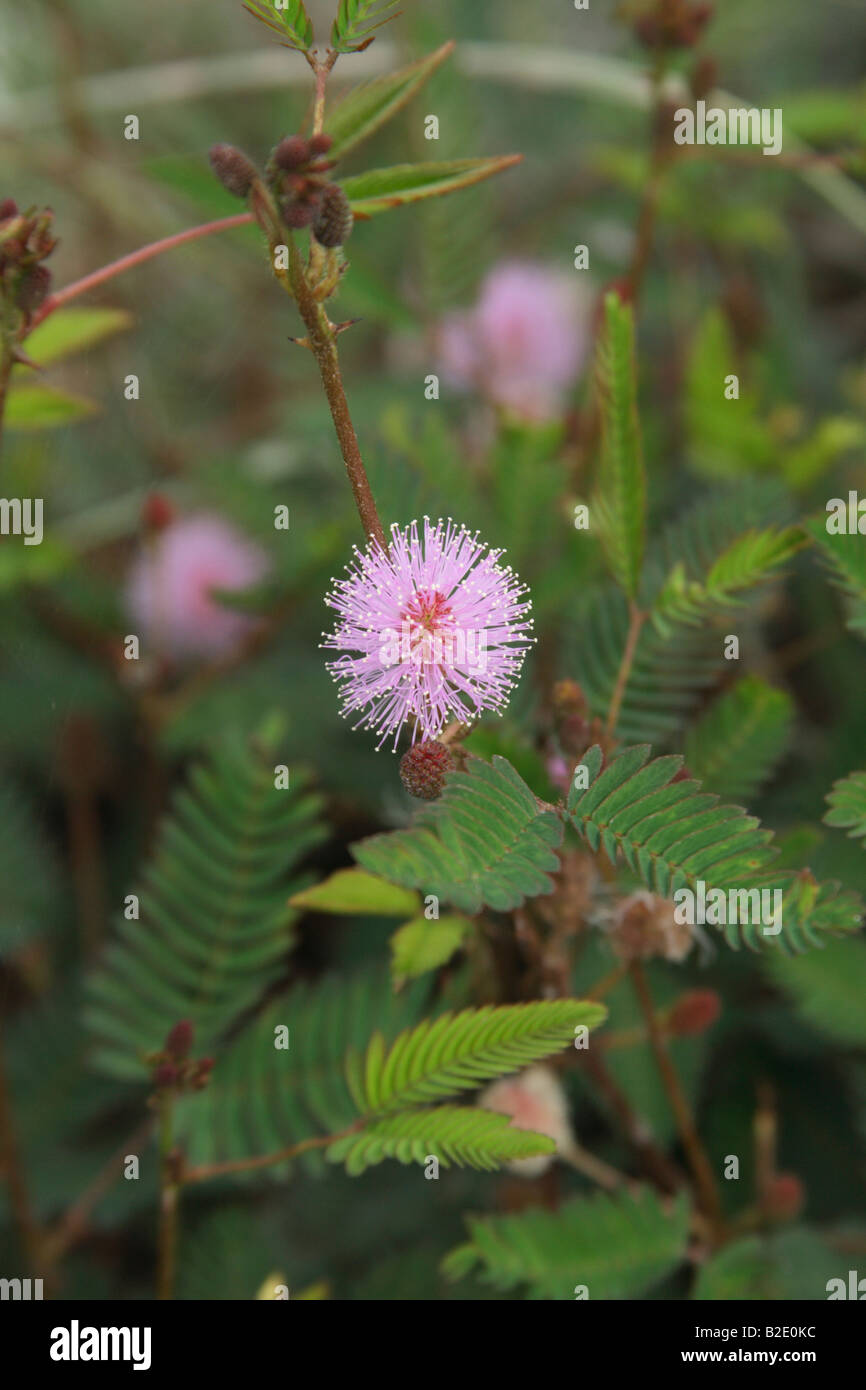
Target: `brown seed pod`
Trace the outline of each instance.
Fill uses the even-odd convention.
[[[236,197],[246,198],[254,181],[258,176],[257,171],[251,161],[239,150],[229,144],[217,144],[209,151],[209,158],[212,169],[223,186]]]

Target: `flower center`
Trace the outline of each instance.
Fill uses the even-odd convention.
[[[401,620],[409,626],[409,639],[411,648],[414,654],[419,645],[426,642],[427,648],[430,648],[432,640],[450,635],[453,627],[453,615],[451,606],[438,590],[417,590],[405,606],[401,614]]]

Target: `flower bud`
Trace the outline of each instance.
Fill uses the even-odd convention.
[[[403,756],[400,763],[399,772],[403,784],[412,795],[420,799],[433,800],[440,796],[444,786],[446,774],[454,764],[448,747],[437,741],[428,740],[412,746]]]
[[[769,1184],[765,1196],[765,1206],[770,1215],[779,1219],[791,1219],[800,1214],[805,1202],[805,1188],[799,1177],[790,1173],[780,1173],[775,1175]]]
[[[193,1044],[194,1032],[192,1023],[188,1020],[182,1020],[173,1026],[166,1038],[164,1046],[164,1051],[177,1061],[187,1057]]]
[[[241,151],[228,144],[216,144],[209,152],[210,164],[217,178],[230,193],[239,198],[246,198],[258,175],[254,165]]]
[[[157,1067],[153,1074],[153,1084],[160,1089],[164,1089],[172,1086],[176,1084],[178,1080],[178,1070],[172,1063],[164,1063]]]
[[[309,146],[310,154],[315,157],[329,152],[333,143],[333,137],[323,132],[310,137]]]
[[[574,1136],[571,1128],[566,1097],[554,1072],[546,1066],[534,1066],[515,1076],[504,1078],[485,1089],[478,1102],[481,1108],[510,1116],[515,1128],[545,1135],[554,1140],[560,1153],[568,1152],[574,1145]],[[514,1161],[508,1164],[509,1170],[527,1178],[541,1177],[553,1163],[554,1155],[548,1154]]]
[[[0,200],[0,221],[4,221],[7,219],[17,215],[18,211],[17,203],[11,198]]]
[[[282,205],[281,212],[287,227],[293,230],[300,230],[310,226],[313,222],[317,214],[319,206],[318,200],[312,199],[285,199]]]
[[[52,281],[52,274],[44,265],[33,265],[23,272],[17,288],[15,297],[17,305],[27,314],[31,314],[42,305],[50,292]]]
[[[311,143],[298,134],[283,139],[273,152],[272,158],[275,165],[285,171],[292,171],[304,167],[310,160],[312,152]]]
[[[208,1084],[215,1062],[214,1057],[206,1057],[201,1059],[196,1064],[191,1079],[190,1084],[194,1090],[201,1090]]]
[[[147,531],[161,531],[175,519],[175,508],[168,498],[159,493],[152,493],[146,498],[142,508],[141,520],[144,527]]]
[[[676,922],[674,902],[640,889],[621,901],[617,907],[609,931],[611,943],[617,955],[627,963],[658,957],[677,962],[685,958],[694,943],[689,925]]]
[[[348,237],[352,229],[354,219],[349,201],[343,189],[337,184],[331,184],[326,187],[312,230],[317,241],[326,248],[333,248],[342,245]]]

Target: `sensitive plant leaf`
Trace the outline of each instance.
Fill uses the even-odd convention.
[[[606,1018],[606,1009],[600,1004],[569,999],[465,1010],[455,1015],[445,1013],[433,1023],[428,1020],[401,1035],[389,1049],[381,1033],[374,1034],[364,1055],[353,1048],[346,1057],[347,1081],[360,1114],[374,1116],[431,1102],[449,1099],[498,1077],[518,1071],[574,1043],[578,1028],[594,1028]]]
[[[405,924],[391,938],[391,967],[395,982],[412,979],[439,968],[448,962],[463,943],[472,927],[468,919],[457,916],[447,916],[434,920],[419,917]]]
[[[562,1205],[555,1213],[536,1208],[512,1215],[468,1219],[470,1240],[447,1255],[442,1267],[445,1276],[456,1281],[476,1269],[482,1281],[501,1290],[522,1289],[534,1299],[574,1300],[577,1287],[585,1286],[590,1300],[636,1297],[663,1278],[685,1259],[689,1228],[689,1204],[685,1196],[666,1204],[653,1192],[644,1189],[633,1195],[578,1197]]]
[[[335,872],[327,879],[294,895],[290,900],[290,907],[346,915],[376,915],[390,917],[406,917],[419,911],[421,907],[419,896],[360,869],[344,869]]]
[[[505,911],[521,905],[526,898],[553,891],[552,875],[560,864],[555,852],[562,840],[563,827],[557,815],[541,806],[531,790],[503,757],[494,757],[491,765],[472,758],[465,772],[450,773],[442,797],[416,814],[412,828],[374,836],[350,847],[355,858],[365,869],[403,887],[437,895],[468,914],[477,913],[484,904]]]
[[[92,417],[99,409],[96,403],[86,398],[46,385],[34,383],[12,385],[8,394],[4,419],[7,427],[21,431],[35,431],[60,427]]]
[[[839,1259],[815,1233],[801,1228],[794,1228],[763,1236],[750,1236],[730,1244],[716,1254],[701,1268],[693,1294],[696,1300],[726,1301],[826,1300],[828,1280],[841,1274]]]
[[[724,393],[729,375],[743,376],[727,320],[720,309],[714,308],[706,313],[698,329],[687,366],[684,395],[684,424],[687,443],[686,457],[691,468],[708,478],[737,477],[751,470],[768,468],[773,462],[778,449],[765,422],[759,416],[757,397],[743,380],[739,379],[739,396],[729,400]]]
[[[328,158],[341,159],[352,149],[369,138],[404,106],[454,50],[454,42],[448,42],[428,56],[394,72],[365,83],[349,92],[327,115],[324,129],[333,139]]]
[[[371,171],[343,180],[342,185],[356,217],[366,218],[412,202],[457,191],[477,183],[518,163],[523,156],[510,155],[501,157],[463,159],[397,166]]]
[[[417,1111],[401,1112],[367,1125],[362,1132],[344,1137],[329,1147],[325,1155],[329,1162],[344,1163],[349,1176],[357,1176],[368,1168],[392,1157],[405,1165],[411,1163],[425,1164],[433,1155],[444,1169],[454,1164],[482,1171],[495,1171],[506,1163],[556,1152],[556,1142],[546,1136],[513,1127],[510,1117],[489,1111],[467,1107],[442,1107]]]
[[[805,522],[805,529],[820,551],[834,583],[845,594],[847,602],[847,627],[862,637],[866,637],[866,547],[859,532],[832,534],[826,530],[827,517]]]
[[[341,0],[331,31],[331,47],[340,53],[361,51],[371,44],[375,36],[374,31],[399,14],[396,7],[400,0]]]
[[[595,852],[602,848],[613,862],[621,856],[650,890],[668,898],[684,887],[694,892],[700,880],[707,891],[721,890],[734,908],[719,925],[730,947],[774,945],[791,952],[822,944],[824,934],[857,931],[864,907],[857,894],[840,891],[836,883],[819,885],[807,870],[798,873],[777,868],[772,832],[738,806],[721,803],[716,795],[701,792],[697,780],[673,781],[683,762],[675,755],[651,759],[648,744],[621,749],[604,769],[602,750],[596,745],[582,757],[588,787],[571,786],[567,810],[576,829]],[[761,890],[781,892],[781,912],[770,921],[761,921]]]
[[[282,0],[278,3],[274,0],[244,0],[244,8],[257,19],[280,36],[285,46],[304,52],[309,50],[314,40],[313,27],[304,7],[303,0]]]
[[[824,822],[831,826],[847,829],[849,837],[863,839],[866,835],[866,772],[857,771],[844,778],[837,781],[826,798],[831,809],[823,817]]]
[[[633,310],[612,292],[604,298],[604,321],[596,357],[596,379],[601,411],[602,437],[598,495],[594,505],[601,524],[601,539],[612,573],[628,597],[634,598],[638,589],[644,550],[646,487],[637,406]]]
[[[0,594],[9,593],[24,585],[35,585],[49,583],[74,565],[76,557],[74,552],[56,537],[45,535],[38,545],[26,545],[21,542],[0,546]]]
[[[109,308],[67,308],[56,310],[32,331],[26,341],[26,354],[37,366],[44,367],[87,349],[132,326],[134,317],[125,310]],[[13,371],[13,380],[32,370],[18,365]]]
[[[689,579],[684,563],[679,562],[673,568],[653,604],[651,617],[658,630],[665,636],[678,624],[698,625],[724,612],[741,606],[740,594],[769,578],[803,546],[804,538],[800,527],[779,528],[771,527],[761,531],[752,530],[737,538],[717,560],[702,581]]]
[[[141,1080],[146,1074],[144,1055],[159,1049],[172,1025],[182,1018],[193,1022],[197,1047],[208,1050],[280,975],[293,938],[294,911],[287,905],[298,861],[324,837],[318,820],[319,800],[294,784],[291,790],[274,787],[274,746],[264,734],[250,744],[228,739],[208,764],[195,767],[188,787],[177,794],[143,878],[138,917],[123,920],[89,986],[88,1023],[99,1044],[95,1064],[112,1076]]]
[[[749,800],[769,778],[788,746],[793,725],[794,702],[788,693],[774,688],[757,676],[750,675],[743,678],[716,699],[687,734],[684,749],[685,762],[690,772],[710,790],[722,797]]]

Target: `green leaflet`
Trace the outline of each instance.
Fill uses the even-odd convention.
[[[416,814],[413,828],[371,837],[352,846],[352,854],[364,868],[402,886],[438,896],[466,913],[477,913],[485,904],[503,911],[518,906],[527,898],[552,891],[550,875],[559,869],[555,850],[561,842],[563,829],[557,814],[542,809],[533,793],[505,759],[495,755],[491,765],[472,758],[465,772],[451,773],[441,798]]]
[[[403,107],[453,51],[455,44],[450,41],[426,57],[403,68],[356,87],[327,113],[324,129],[334,140],[328,156],[332,159],[341,159],[353,148],[371,136]]]
[[[437,969],[448,961],[461,946],[472,928],[472,923],[468,919],[454,915],[432,920],[422,917],[415,918],[397,930],[391,938],[392,972],[395,982],[411,979]]]
[[[781,530],[771,527],[763,531],[751,530],[736,538],[717,559],[703,580],[690,579],[682,562],[675,564],[653,604],[651,617],[658,630],[666,635],[675,624],[698,625],[724,610],[738,607],[742,601],[736,595],[767,579],[805,543],[802,532],[797,526]]]
[[[11,429],[22,431],[34,431],[56,428],[89,418],[98,412],[99,407],[91,400],[82,396],[40,383],[19,381],[10,386],[5,413],[5,423]]]
[[[813,1025],[842,1045],[860,1047],[866,1046],[866,1012],[863,1001],[866,996],[866,942],[859,936],[830,942],[824,950],[803,957],[789,958],[774,956],[767,961],[767,968],[774,983],[795,1001],[802,1016]]]
[[[188,1018],[195,1027],[197,1048],[206,1051],[281,973],[295,915],[287,900],[294,886],[291,875],[301,858],[324,837],[317,819],[320,800],[301,791],[277,789],[274,784],[273,751],[228,741],[209,764],[198,766],[164,822],[140,892],[140,920],[122,920],[101,964],[89,982],[89,1024],[99,1043],[95,1060],[100,1069],[127,1079],[144,1079],[143,1054],[159,1049],[171,1025]]]
[[[369,46],[375,36],[374,31],[395,17],[395,9],[400,0],[341,0],[331,31],[331,46],[338,52],[348,52],[359,51]]]
[[[132,326],[133,316],[123,309],[71,307],[57,310],[35,328],[26,341],[26,354],[34,362],[43,367],[82,351]],[[13,380],[29,375],[30,369],[17,365],[13,370]]]
[[[609,293],[604,300],[604,325],[600,336],[596,361],[596,380],[601,409],[602,433],[599,490],[594,506],[601,524],[601,538],[610,569],[620,586],[629,598],[635,598],[640,580],[645,538],[646,485],[638,419],[634,349],[634,312],[614,293]]]
[[[402,1033],[389,1050],[381,1033],[374,1034],[364,1054],[351,1049],[347,1057],[347,1081],[360,1114],[371,1116],[448,1098],[500,1076],[518,1071],[574,1042],[577,1028],[598,1026],[606,1016],[605,1006],[583,1001],[560,1000],[466,1010],[456,1015],[444,1014],[432,1024],[428,1019],[411,1031]]]
[[[417,894],[403,890],[384,880],[358,869],[345,869],[337,871],[327,879],[293,895],[290,900],[291,906],[310,910],[347,915],[373,915],[391,917],[405,917],[419,911],[422,904]]]
[[[805,529],[818,548],[834,583],[846,596],[847,627],[861,637],[866,637],[866,548],[859,533],[830,534],[826,528],[826,518],[818,518],[805,523]]]
[[[521,160],[519,154],[486,158],[474,158],[401,165],[366,172],[340,181],[356,217],[366,218],[412,202],[459,191],[510,167]]]
[[[826,1300],[828,1280],[843,1273],[840,1260],[816,1234],[801,1227],[774,1233],[766,1237],[751,1236],[728,1245],[712,1257],[700,1270],[693,1296],[697,1300],[747,1300],[751,1301],[808,1300]]]
[[[702,880],[708,890],[739,891],[780,889],[782,893],[781,932],[765,932],[761,923],[730,921],[722,928],[728,945],[735,947],[742,941],[752,948],[774,943],[791,952],[820,944],[824,933],[857,931],[863,906],[856,893],[840,892],[837,884],[818,885],[809,873],[775,869],[776,849],[771,843],[773,834],[741,808],[720,803],[717,795],[702,793],[696,780],[672,781],[683,761],[675,755],[649,760],[648,744],[622,749],[602,772],[602,750],[596,745],[583,756],[588,782],[586,789],[571,785],[567,810],[576,829],[595,851],[602,847],[613,861],[621,854],[648,887],[665,898]]]
[[[687,733],[684,749],[685,763],[695,777],[720,796],[749,800],[769,778],[788,745],[793,724],[794,704],[787,692],[773,688],[757,676],[747,675],[718,697]]]
[[[370,1124],[359,1134],[347,1136],[329,1147],[326,1156],[329,1162],[343,1162],[350,1176],[357,1176],[367,1168],[393,1157],[403,1164],[424,1163],[434,1155],[445,1169],[453,1164],[483,1171],[494,1171],[504,1163],[556,1152],[555,1142],[548,1137],[513,1127],[509,1116],[470,1107],[443,1107],[417,1111],[401,1112]]]
[[[577,1286],[585,1286],[590,1300],[635,1297],[669,1273],[685,1258],[689,1226],[689,1204],[682,1196],[665,1209],[657,1195],[645,1188],[637,1195],[578,1197],[562,1205],[556,1213],[535,1209],[512,1215],[468,1219],[470,1242],[452,1251],[443,1262],[443,1274],[457,1281],[479,1265],[481,1280],[504,1291],[523,1287],[530,1298],[554,1300],[574,1300]]]
[[[279,36],[287,47],[291,47],[303,52],[310,48],[314,39],[312,24],[307,14],[302,0],[280,0],[279,6],[272,0],[244,0],[244,8]]]
[[[847,829],[849,837],[861,839],[866,836],[866,772],[856,771],[835,783],[827,798],[830,809],[823,817],[825,823],[831,826]]]

